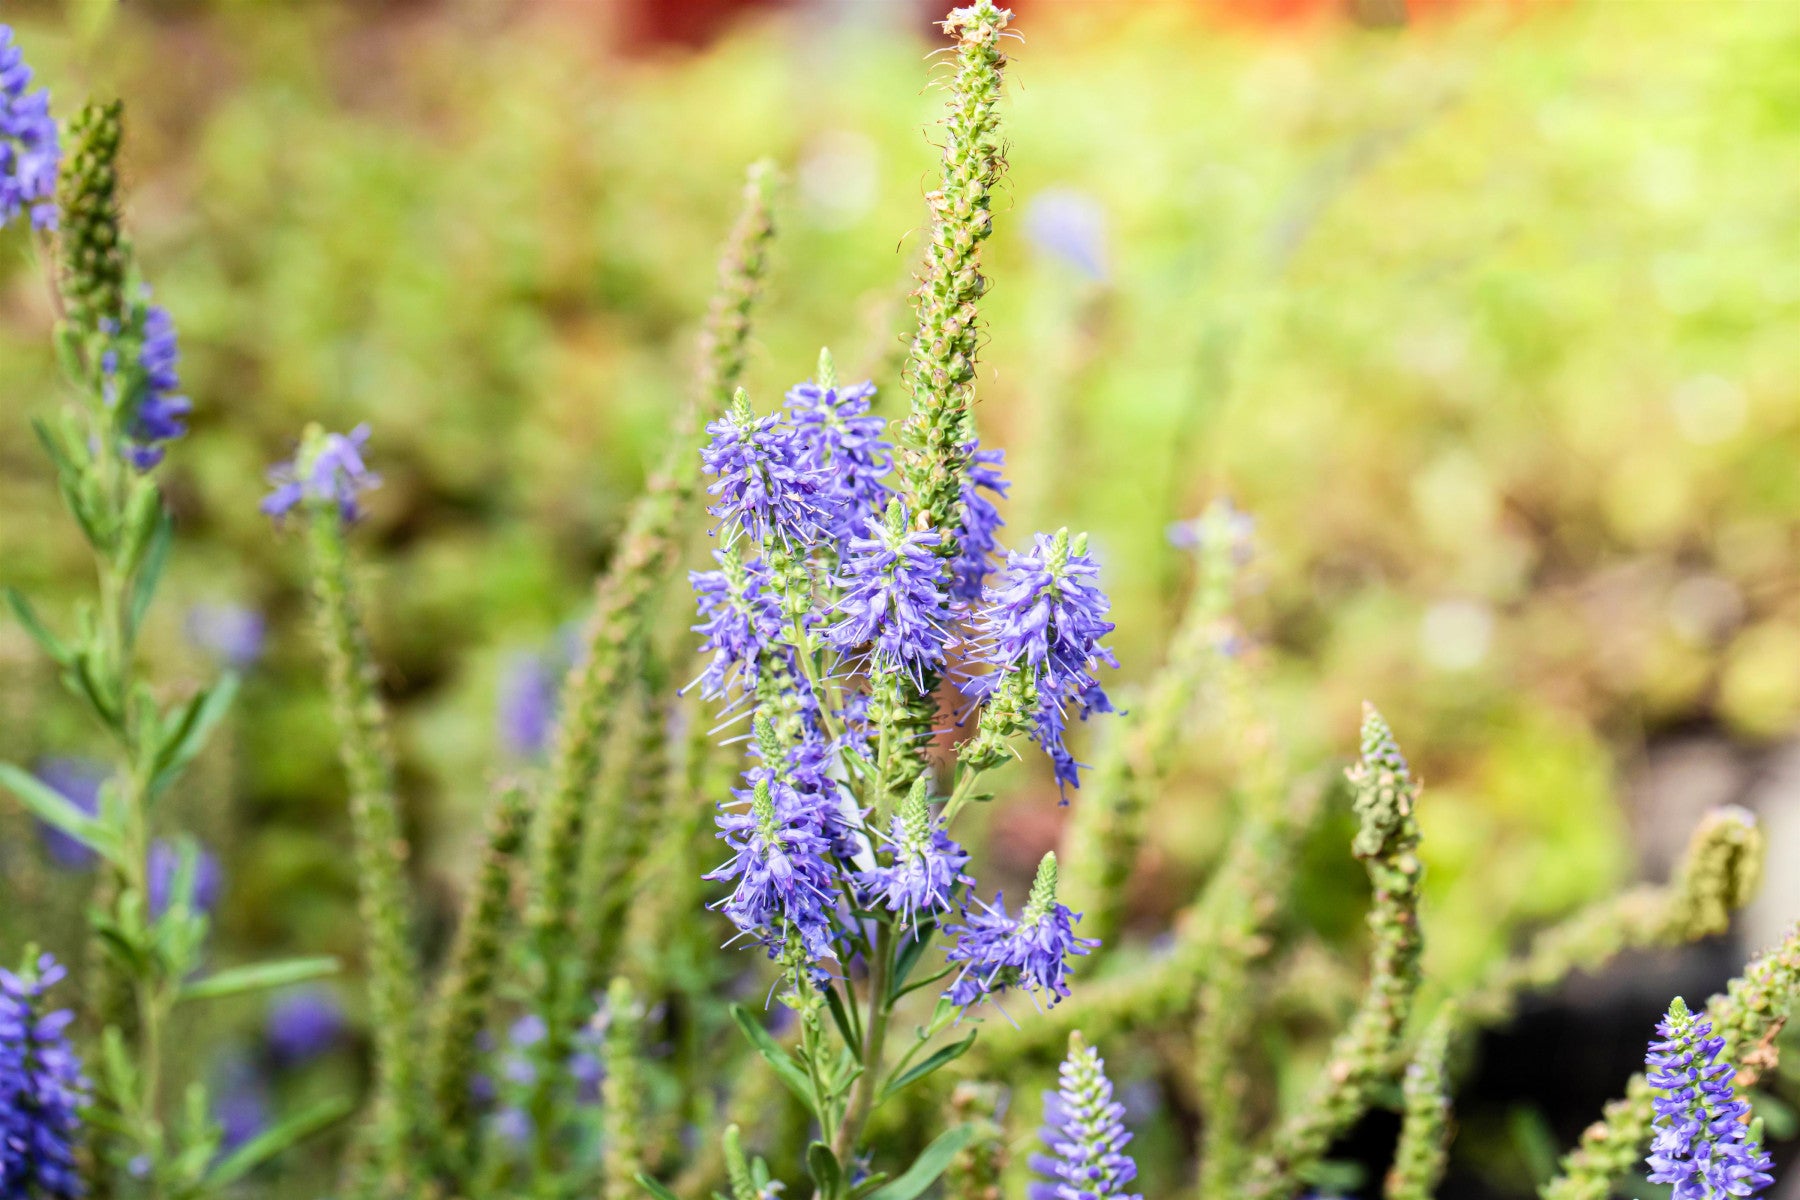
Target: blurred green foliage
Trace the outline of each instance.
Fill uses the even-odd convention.
[[[1015,533],[1064,524],[1091,529],[1114,597],[1125,680],[1154,669],[1187,581],[1164,527],[1226,492],[1259,523],[1246,615],[1297,758],[1318,766],[1350,754],[1359,699],[1378,699],[1424,774],[1430,971],[1456,983],[1529,927],[1609,890],[1637,870],[1620,769],[1664,731],[1713,726],[1750,743],[1787,736],[1800,716],[1800,339],[1800,175],[1777,169],[1800,149],[1800,7],[1740,1],[1705,5],[1566,4],[1519,14],[1485,10],[1396,32],[1330,24],[1273,32],[1217,25],[1180,6],[1041,5],[1026,12],[1009,90],[1010,204],[997,215],[980,416],[986,442],[1010,449]],[[441,5],[374,15],[319,5],[220,4],[155,19],[125,11],[82,41],[53,19],[23,26],[23,42],[66,111],[89,91],[128,97],[132,222],[147,275],[178,319],[196,419],[165,474],[183,538],[150,650],[169,679],[194,675],[182,608],[227,599],[268,613],[271,647],[243,695],[234,744],[209,758],[205,785],[182,802],[229,854],[225,944],[356,955],[342,793],[319,671],[303,634],[296,553],[255,510],[264,465],[288,452],[303,422],[372,423],[383,486],[364,531],[377,651],[394,697],[421,878],[441,900],[468,872],[506,656],[546,644],[576,611],[690,377],[692,337],[744,162],[772,154],[791,175],[750,392],[766,406],[830,344],[849,375],[873,374],[898,414],[897,361],[938,97],[916,84],[924,41],[824,19],[771,19],[691,57],[624,59],[586,5]],[[82,561],[26,422],[55,396],[47,297],[22,235],[0,237],[0,564],[50,611],[84,586]],[[1159,803],[1142,909],[1148,927],[1187,897],[1217,846],[1217,766],[1203,749]],[[79,752],[78,725],[15,626],[0,626],[0,758]],[[1046,189],[1078,189],[1105,210],[1105,275],[1097,279],[1031,244],[1025,217]],[[995,852],[1023,868],[1055,837],[1055,792],[1034,765],[992,819]],[[1332,936],[1357,936],[1333,900],[1355,883],[1337,839],[1312,904]],[[14,854],[15,886],[70,889]]]

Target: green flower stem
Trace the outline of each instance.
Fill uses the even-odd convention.
[[[446,1171],[455,1179],[468,1167],[468,1150],[475,1117],[471,1084],[478,1063],[477,1040],[487,1022],[504,949],[504,940],[513,912],[513,887],[528,817],[527,792],[517,781],[502,784],[491,807],[480,865],[459,926],[455,950],[434,1009],[425,1072],[431,1091],[433,1124]]]
[[[1454,1005],[1447,1005],[1428,1027],[1404,1075],[1402,1129],[1391,1168],[1385,1180],[1384,1193],[1387,1200],[1432,1200],[1445,1171],[1452,1128],[1447,1059],[1458,1019]]]
[[[1373,939],[1370,981],[1362,1003],[1333,1045],[1325,1069],[1300,1108],[1277,1125],[1266,1147],[1251,1165],[1238,1194],[1251,1200],[1269,1200],[1294,1193],[1299,1178],[1323,1156],[1333,1138],[1351,1125],[1369,1106],[1403,1033],[1420,978],[1419,957],[1422,945],[1417,914],[1421,869],[1416,853],[1419,833],[1414,814],[1418,790],[1385,722],[1372,707],[1365,706],[1361,761],[1351,774],[1360,826],[1352,847],[1367,869],[1375,894],[1368,921]]]
[[[639,1200],[641,1193],[635,1177],[644,1169],[640,1014],[632,988],[624,978],[614,978],[608,990],[608,1025],[603,1054],[605,1071],[603,1091],[604,1200]]]
[[[863,1071],[852,1084],[844,1118],[831,1142],[832,1149],[841,1163],[850,1161],[873,1107],[877,1086],[881,1080],[885,1041],[892,1010],[889,983],[895,950],[894,930],[891,924],[884,922],[879,927],[872,956],[868,990],[869,1000],[861,1058]]]
[[[721,409],[742,375],[751,311],[766,270],[767,246],[773,232],[767,199],[773,176],[764,164],[752,167],[744,207],[721,262],[721,282],[704,331],[698,394],[677,415],[674,435],[661,466],[632,507],[618,553],[597,584],[594,605],[581,639],[585,651],[564,682],[552,752],[535,815],[528,926],[538,974],[534,1004],[547,1032],[539,1044],[539,1068],[528,1106],[534,1127],[534,1158],[547,1188],[555,1161],[556,1099],[579,1016],[581,972],[573,969],[576,958],[576,894],[587,809],[599,771],[601,752],[612,729],[616,700],[631,644],[678,550],[680,529],[699,476],[693,444],[700,408]]]
[[[1723,993],[1714,995],[1707,1004],[1707,1016],[1716,1034],[1726,1040],[1720,1060],[1738,1064],[1734,1085],[1741,1093],[1778,1065],[1777,1037],[1800,1000],[1800,929],[1798,925],[1774,948],[1751,962]],[[1605,1200],[1613,1194],[1615,1182],[1640,1161],[1649,1140],[1654,1116],[1653,1091],[1641,1072],[1630,1079],[1624,1096],[1607,1104],[1600,1119],[1583,1132],[1578,1146],[1562,1159],[1560,1175],[1540,1189],[1542,1200]]]
[[[416,1031],[418,965],[411,946],[412,904],[405,876],[408,847],[402,831],[387,715],[377,690],[377,675],[353,592],[344,526],[335,504],[314,504],[307,513],[315,618],[328,669],[329,685],[349,787],[362,920],[369,940],[370,1008],[375,1045],[375,1158],[386,1188],[400,1188],[415,1168],[414,1143],[422,1127],[419,1111],[420,1072]]]

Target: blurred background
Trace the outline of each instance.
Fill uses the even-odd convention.
[[[1450,1195],[1524,1195],[1624,1076],[1671,991],[1704,994],[1800,911],[1800,337],[1800,116],[1800,4],[1104,1],[1020,2],[1005,113],[1011,167],[997,211],[979,417],[985,442],[1009,449],[1010,529],[1088,528],[1113,594],[1123,693],[1158,665],[1192,572],[1166,528],[1224,495],[1255,520],[1242,614],[1293,761],[1327,769],[1352,755],[1359,700],[1379,702],[1427,781],[1428,970],[1454,983],[1555,917],[1637,878],[1661,879],[1701,811],[1732,801],[1757,811],[1774,841],[1764,896],[1730,944],[1628,964],[1534,1005],[1473,1079]],[[874,377],[892,416],[941,94],[925,84],[941,3],[493,0],[20,3],[2,9],[65,115],[90,93],[127,98],[129,219],[147,275],[177,320],[195,419],[164,473],[182,538],[148,646],[165,680],[195,679],[223,659],[250,671],[232,728],[181,805],[219,861],[217,955],[358,953],[341,779],[291,545],[256,512],[265,465],[287,454],[304,423],[371,424],[382,487],[360,534],[377,647],[397,713],[418,879],[441,919],[463,882],[489,773],[534,752],[533,710],[691,375],[693,337],[746,162],[772,155],[789,180],[749,389],[767,407],[831,345],[847,375]],[[27,239],[0,236],[0,577],[61,613],[88,587],[87,564],[27,423],[57,402],[48,299]],[[315,1038],[288,1046],[264,1009],[245,1006],[210,1071],[250,1115],[356,1074],[357,994],[348,986],[309,997]],[[17,626],[0,623],[0,752],[79,792],[99,747]],[[73,939],[88,874],[9,806],[0,814],[1,950]],[[1198,761],[1158,801],[1133,927],[1151,938],[1202,878],[1222,835],[1214,783]],[[1056,790],[1035,764],[1018,768],[987,833],[998,874],[1023,871],[1057,836]],[[1346,944],[1360,935],[1357,878],[1342,819],[1321,831],[1299,917]],[[1173,1178],[1185,1137],[1149,1062],[1134,1065],[1149,1180]],[[1771,1133],[1789,1137],[1796,1122],[1773,1097]]]

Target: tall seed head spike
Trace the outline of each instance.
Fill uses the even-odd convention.
[[[1684,940],[1724,930],[1729,924],[1730,914],[1751,900],[1760,884],[1766,839],[1753,812],[1732,804],[1710,811],[1695,828],[1677,873],[1667,917],[1669,934]]]
[[[102,322],[123,323],[125,308],[125,283],[128,270],[118,191],[117,161],[122,141],[123,102],[116,100],[106,103],[88,103],[71,123],[68,131],[71,145],[63,164],[59,186],[59,246],[61,261],[61,286],[74,324],[85,332],[99,331]]]
[[[1418,789],[1388,725],[1374,706],[1365,701],[1362,728],[1362,760],[1346,774],[1357,792],[1354,808],[1360,823],[1352,848],[1359,858],[1372,858],[1406,848],[1402,843],[1416,843],[1418,835],[1413,818]]]

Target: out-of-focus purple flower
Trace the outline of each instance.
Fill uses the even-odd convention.
[[[265,1039],[274,1058],[283,1065],[294,1066],[314,1059],[332,1050],[343,1037],[347,1027],[344,1010],[334,994],[322,988],[306,988],[294,991],[280,998],[270,1006],[265,1025]]]
[[[956,889],[972,882],[962,871],[970,856],[948,835],[941,822],[931,813],[923,776],[891,823],[892,862],[860,872],[859,881],[872,900],[901,915],[901,926],[915,926],[921,915],[930,916],[951,910]]]
[[[188,612],[185,625],[188,641],[233,670],[243,671],[254,665],[261,657],[266,636],[266,620],[260,612],[240,605],[208,602],[194,605]]]
[[[998,894],[993,905],[977,901],[980,911],[967,912],[964,925],[947,926],[945,932],[958,935],[958,941],[946,957],[951,963],[963,963],[963,968],[946,993],[952,1003],[964,1008],[1018,986],[1051,1007],[1070,993],[1066,983],[1067,958],[1089,954],[1098,941],[1077,936],[1072,929],[1079,917],[1056,900],[1056,863],[1054,853],[1043,858],[1026,905],[1017,921],[1006,913],[1003,896]]]
[[[1240,567],[1248,562],[1254,553],[1255,518],[1248,513],[1235,507],[1227,496],[1213,500],[1197,517],[1169,524],[1166,536],[1171,545],[1181,549],[1196,550],[1215,544],[1227,553],[1228,560]]]
[[[227,1153],[240,1147],[266,1130],[271,1120],[271,1103],[266,1081],[247,1058],[233,1056],[221,1069],[213,1089],[213,1118],[221,1129],[221,1152]]]
[[[952,616],[940,580],[940,562],[930,550],[941,540],[936,531],[907,530],[904,506],[897,500],[891,502],[885,521],[870,520],[859,535],[850,538],[836,581],[844,590],[837,607],[839,618],[825,630],[826,640],[844,654],[869,645],[872,663],[878,668],[904,673],[918,683],[926,670],[943,664]]]
[[[708,424],[709,443],[701,450],[703,469],[716,479],[707,492],[716,499],[708,509],[726,528],[726,544],[730,544],[740,530],[759,544],[768,538],[805,545],[830,523],[825,475],[811,463],[794,429],[777,414],[757,419],[740,390],[729,415]]]
[[[0,23],[0,228],[11,223],[22,212],[28,213],[33,228],[48,229],[56,226],[55,194],[60,153],[57,126],[49,111],[49,91],[44,88],[29,90],[34,73],[23,57],[11,27]]]
[[[173,893],[182,864],[183,852],[181,846],[171,841],[158,839],[149,850],[147,883],[150,912],[154,918],[164,914],[175,897]],[[194,857],[190,907],[195,913],[210,913],[218,901],[223,881],[222,871],[216,856],[204,848],[196,845],[192,849]]]
[[[1081,1042],[1077,1034],[1059,1073],[1059,1090],[1045,1095],[1045,1127],[1040,1134],[1046,1151],[1031,1156],[1030,1165],[1042,1178],[1028,1187],[1028,1200],[1143,1200],[1125,1190],[1138,1174],[1134,1160],[1124,1152],[1133,1135],[1123,1127],[1124,1107],[1113,1099],[1113,1087],[1104,1072],[1104,1063],[1095,1050]]]
[[[1100,202],[1090,194],[1073,188],[1055,187],[1038,192],[1028,203],[1023,217],[1026,236],[1037,251],[1066,264],[1091,280],[1102,281],[1109,276],[1106,211]]]
[[[18,974],[0,969],[0,1196],[8,1200],[71,1200],[85,1191],[75,1165],[76,1148],[82,1132],[81,1112],[87,1101],[87,1083],[65,1033],[75,1014],[67,1010],[49,1010],[46,992],[64,978],[65,972],[47,953]]]
[[[982,450],[976,440],[964,446],[970,456],[961,490],[962,518],[958,534],[957,554],[951,568],[950,598],[962,603],[974,603],[980,599],[998,547],[998,532],[1004,523],[991,496],[1005,498],[1009,485],[1000,471],[1005,455],[1001,449]]]
[[[520,758],[536,757],[548,749],[557,711],[559,672],[543,653],[520,650],[509,657],[501,679],[498,712],[500,734],[509,753]]]
[[[701,621],[691,628],[702,635],[701,651],[711,656],[698,681],[703,698],[716,699],[724,698],[735,681],[747,692],[754,689],[765,655],[782,631],[781,605],[769,570],[761,558],[745,563],[735,549],[715,551],[718,570],[690,572],[690,582],[696,594]]]
[[[820,480],[819,494],[828,532],[840,540],[859,534],[865,521],[878,519],[893,492],[883,481],[893,467],[893,447],[881,438],[885,419],[868,414],[876,388],[869,382],[849,387],[823,387],[811,381],[797,385],[786,394],[786,408],[795,431],[803,465]]]
[[[1654,1100],[1654,1134],[1647,1160],[1650,1182],[1673,1184],[1672,1200],[1717,1200],[1755,1196],[1772,1183],[1773,1161],[1749,1132],[1750,1105],[1736,1096],[1732,1081],[1736,1069],[1730,1063],[1717,1061],[1726,1039],[1714,1036],[1712,1024],[1690,1012],[1682,998],[1676,997],[1658,1028],[1659,1040],[1651,1042],[1646,1058],[1648,1083],[1660,1093]]]
[[[267,476],[274,489],[261,503],[261,511],[279,519],[304,502],[333,505],[345,523],[353,522],[361,515],[360,495],[380,484],[380,476],[368,469],[362,456],[371,435],[368,424],[359,424],[348,434],[310,432],[294,459],[271,468]]]
[[[89,816],[98,815],[101,790],[109,774],[99,763],[80,758],[56,757],[40,760],[35,773],[40,780],[68,800],[76,809]],[[45,851],[55,865],[67,870],[81,870],[92,866],[97,857],[94,851],[71,836],[39,821],[38,830]]]
[[[530,1117],[521,1107],[509,1106],[498,1110],[492,1119],[492,1129],[501,1140],[515,1146],[522,1146],[531,1139],[533,1127]]]
[[[768,947],[772,956],[781,950],[789,927],[798,935],[809,960],[816,963],[832,953],[831,913],[836,907],[835,870],[827,859],[830,848],[819,808],[786,784],[764,778],[756,782],[747,796],[739,790],[738,798],[749,801],[746,812],[722,807],[716,817],[721,836],[733,852],[732,858],[704,878],[736,882],[732,894],[716,905],[743,932]]]
[[[163,307],[135,300],[130,307],[124,330],[109,321],[105,326],[115,339],[115,346],[101,355],[104,394],[109,405],[122,411],[120,422],[126,441],[125,454],[139,471],[149,471],[164,458],[164,443],[186,434],[185,419],[193,407],[187,397],[178,394],[179,382],[176,367],[180,355],[172,318]],[[128,367],[122,362],[116,346],[132,350]]]

